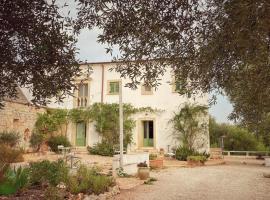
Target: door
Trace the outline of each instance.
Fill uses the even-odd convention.
[[[154,145],[154,124],[152,120],[148,120],[150,121],[143,121],[143,146],[146,147],[153,147]]]
[[[76,146],[86,146],[86,123],[84,122],[79,122],[78,124],[77,122],[76,135]]]

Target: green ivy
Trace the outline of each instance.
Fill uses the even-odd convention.
[[[94,121],[95,121],[95,125],[97,132],[101,135],[102,139],[105,143],[108,143],[114,145],[114,144],[118,144],[119,140],[119,105],[115,103],[113,104],[106,104],[96,103],[92,105],[92,109],[91,116]],[[124,118],[124,145],[126,146],[132,142],[132,130],[135,126],[135,121],[129,117],[133,114],[136,113],[136,109],[132,106],[129,104],[124,104],[123,106]]]
[[[35,124],[35,132],[37,133],[48,134],[48,133],[50,134],[60,129],[61,125],[66,124],[68,121],[68,110],[64,109],[48,109],[46,113],[40,114],[38,114],[38,116],[37,120]]]
[[[95,122],[95,126],[96,130],[100,135],[102,139],[106,144],[110,144],[117,148],[115,144],[119,144],[119,104],[115,103],[109,104],[99,103],[95,103],[92,105],[84,109],[81,108],[68,110],[64,109],[50,109],[45,113],[37,115],[39,116],[35,124],[35,129],[36,133],[43,134],[47,135],[48,134],[52,135],[53,132],[59,131],[62,127],[62,125],[66,125],[70,122],[74,122],[74,123],[83,121],[86,122]],[[124,120],[124,145],[125,147],[132,142],[132,130],[135,126],[135,121],[131,117],[133,114],[141,112],[147,112],[151,113],[160,111],[149,107],[136,108],[130,104],[123,104]],[[46,136],[44,139],[48,139]]]

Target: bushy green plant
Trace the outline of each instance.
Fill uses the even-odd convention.
[[[48,139],[48,145],[51,149],[54,152],[58,153],[59,149],[58,151],[58,145],[63,145],[65,147],[70,147],[71,145],[67,138],[67,137],[59,135],[60,136],[53,136]]]
[[[207,137],[201,137],[206,133],[207,129],[207,124],[205,120],[204,122],[205,117],[207,114],[207,107],[205,106],[193,104],[186,104],[179,110],[181,111],[176,112],[172,118],[173,119],[170,119],[169,123],[171,123],[174,131],[172,135],[174,139],[181,143],[191,151],[196,148],[198,148],[202,147],[205,143],[205,138]]]
[[[54,132],[59,130],[63,124],[67,124],[68,122],[68,111],[64,109],[48,109],[46,113],[38,114],[38,116],[37,120],[35,124],[35,128],[37,133],[47,134],[51,134]]]
[[[111,143],[101,142],[102,143],[97,143],[92,147],[88,146],[87,149],[89,153],[94,155],[109,156],[113,156],[114,154],[114,150],[115,152],[113,145]]]
[[[7,171],[8,170],[11,163],[20,162],[24,161],[23,160],[23,154],[22,150],[18,149],[15,149],[7,145],[3,144],[1,145],[0,146],[0,182],[4,179],[4,175]]]
[[[45,199],[50,200],[60,200],[64,199],[60,192],[59,193],[59,189],[57,187],[53,186],[49,186],[45,191],[45,195],[44,193]]]
[[[114,185],[114,181],[112,177],[108,177],[104,175],[99,174],[98,170],[94,168],[86,168],[88,167],[81,165],[76,174],[71,176],[67,179],[67,188],[71,193],[75,194],[82,193],[80,192],[91,194],[89,193],[99,194],[107,191],[110,186]]]
[[[187,159],[189,161],[194,161],[204,163],[207,161],[207,157],[206,156],[198,155],[196,156],[188,156]]]
[[[16,170],[12,170],[9,168],[6,172],[4,176],[4,178],[0,183],[0,195],[8,195],[16,193],[19,190],[24,188],[28,186],[29,182],[29,170],[28,168],[24,168],[20,167]]]
[[[256,138],[255,134],[251,132],[247,129],[236,125],[222,124],[218,124],[215,120],[214,118],[210,118],[209,129],[210,138],[211,146],[220,146],[219,143],[221,136],[225,136],[224,139],[224,148],[225,150],[246,151],[263,151],[268,150],[263,143],[260,138]]]
[[[63,160],[59,160],[57,161],[51,162],[47,160],[44,160],[40,162],[34,162],[30,163],[30,175],[31,173],[30,180],[31,184],[36,184],[41,185],[45,183],[45,184],[49,184],[53,186],[57,186],[60,182],[64,182],[66,181],[68,176],[69,170],[67,166]]]
[[[187,161],[188,156],[191,156],[195,154],[196,152],[192,149],[187,148],[189,147],[183,146],[179,146],[176,150],[175,155],[176,159],[183,161]]]
[[[119,144],[119,104],[114,103],[112,104],[108,104],[97,103],[93,104],[90,111],[91,113],[91,119],[95,122],[95,126],[97,131],[101,136],[104,142],[112,145]],[[135,109],[132,105],[128,104],[124,104],[123,106],[124,118],[124,147],[125,147],[132,142],[132,131],[135,126],[135,122],[130,116],[138,111]]]
[[[261,147],[259,148],[262,148],[263,144],[260,144],[261,143],[260,141],[256,139],[256,136],[251,133],[246,129],[241,128],[236,126],[228,126],[227,128],[228,132],[225,139],[224,140],[224,148],[227,150],[234,150],[243,151],[254,150],[256,151],[259,146],[260,145]]]
[[[39,151],[39,150],[41,146],[44,141],[45,137],[45,135],[41,133],[34,133],[31,135],[30,142],[30,146],[36,150],[34,151]]]
[[[110,177],[103,175],[94,175],[93,177],[92,175],[91,182],[91,189],[94,194],[100,194],[105,192],[108,191],[109,187],[113,185],[114,182],[113,181],[112,177]]]
[[[149,156],[149,160],[153,160],[157,159],[157,155],[155,154],[150,154]]]
[[[21,137],[19,133],[14,131],[2,131],[4,132],[0,132],[0,145],[7,145],[13,147],[17,145],[20,141]]]

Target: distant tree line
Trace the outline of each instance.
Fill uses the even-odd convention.
[[[269,133],[268,130],[264,130],[264,134],[258,138],[255,133],[242,126],[238,125],[234,125],[222,123],[217,123],[215,119],[212,117],[210,117],[209,126],[210,141],[211,147],[221,147],[221,137],[224,137],[224,149],[226,150],[245,151],[266,151],[270,150],[270,138],[268,137]]]

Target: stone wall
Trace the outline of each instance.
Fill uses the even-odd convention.
[[[42,113],[46,111],[45,108],[38,108],[34,106],[21,103],[18,103],[10,101],[5,101],[5,107],[2,109],[0,109],[0,132],[5,130],[10,131],[15,131],[20,133],[21,135],[21,146],[26,150],[28,149],[29,145],[30,136],[31,136],[37,117],[37,113]]]

